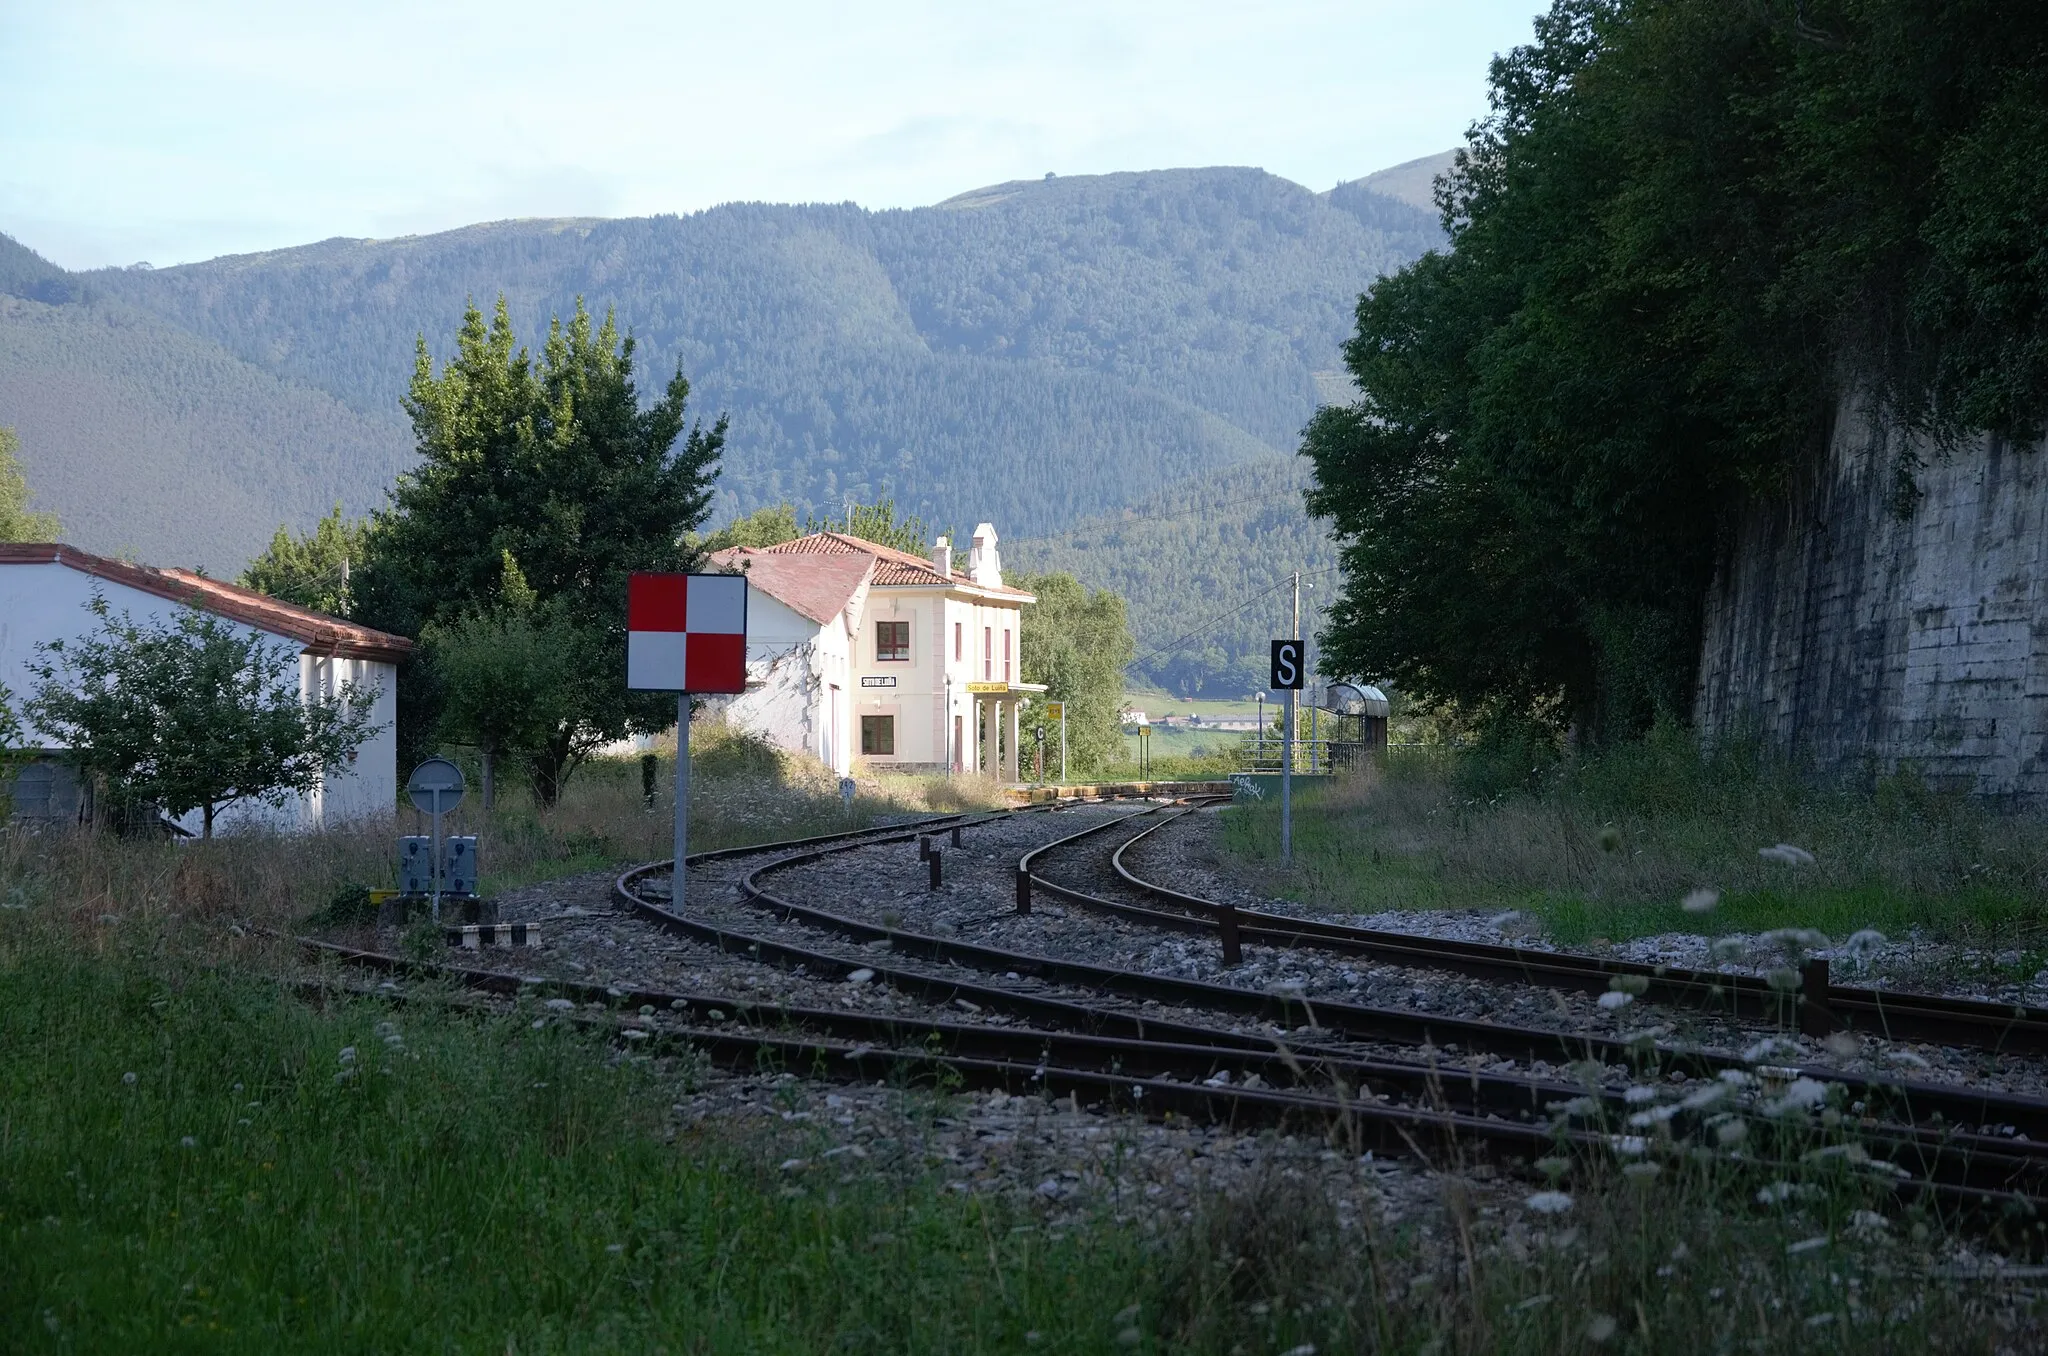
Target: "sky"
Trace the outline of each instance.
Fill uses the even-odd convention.
[[[1485,109],[1488,60],[1529,38],[1537,0],[1233,0],[1082,0],[814,3],[603,0],[306,4],[301,0],[0,0],[0,229],[66,268],[177,263],[345,236],[385,238],[513,217],[681,214],[732,201],[853,201],[872,208],[920,206],[1006,179],[1202,165],[1254,165],[1318,189],[1454,146]]]

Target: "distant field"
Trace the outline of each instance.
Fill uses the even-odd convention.
[[[1162,716],[1190,716],[1198,714],[1205,718],[1224,717],[1257,717],[1260,707],[1255,699],[1235,700],[1194,700],[1172,697],[1156,691],[1130,693],[1126,698],[1127,708],[1144,711],[1149,718],[1156,721]]]

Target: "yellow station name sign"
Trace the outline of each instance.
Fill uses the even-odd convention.
[[[1006,693],[1010,691],[1010,684],[1003,682],[969,682],[966,686],[966,690],[970,693]]]

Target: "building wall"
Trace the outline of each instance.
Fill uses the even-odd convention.
[[[822,627],[758,588],[749,597],[747,648],[749,691],[724,701],[725,718],[783,748],[816,757],[843,776],[850,770],[848,689],[850,685],[849,638],[844,617]],[[858,596],[848,611],[858,612]]]
[[[323,673],[381,688],[374,711],[380,729],[359,748],[354,765],[330,775],[327,784],[308,797],[296,798],[281,807],[243,802],[229,807],[216,817],[216,831],[242,827],[297,829],[391,815],[397,796],[395,724],[397,679],[392,665],[356,660],[318,660],[296,652],[286,661],[304,693],[315,691]],[[100,622],[85,607],[96,592],[104,596],[116,614],[126,612],[138,620],[165,621],[175,616],[183,605],[114,581],[95,578],[57,562],[0,565],[0,681],[13,691],[18,704],[37,684],[26,665],[37,660],[37,644],[79,638],[97,631]],[[231,620],[227,623],[242,635],[263,634],[274,643],[297,651],[298,643]],[[52,747],[46,733],[25,730],[29,747]],[[204,818],[196,811],[180,823],[196,831]]]
[[[858,752],[861,716],[889,716],[894,718],[895,754],[885,757],[866,755],[874,764],[939,769],[946,767],[951,739],[951,716],[959,715],[968,748],[958,760],[965,769],[974,767],[975,709],[966,684],[983,680],[982,647],[983,627],[992,635],[994,681],[1004,680],[1003,637],[1009,635],[1011,680],[1021,681],[1020,606],[991,603],[934,586],[930,588],[876,588],[870,591],[868,606],[852,641],[854,723],[852,734]],[[877,622],[908,622],[911,654],[908,661],[884,661],[877,657]],[[894,678],[891,688],[863,687],[860,678]],[[962,626],[962,657],[953,659],[953,625]]]
[[[1860,780],[1910,765],[1935,784],[2036,804],[2048,801],[2048,472],[2041,449],[1979,436],[1947,459],[1845,405],[1827,463],[1787,500],[1757,508],[1739,522],[1727,543],[1707,605],[1695,717],[1705,737],[1750,733],[1834,776]],[[1923,496],[1907,517],[1893,511],[1901,456],[1912,451],[1924,462],[1915,475]]]

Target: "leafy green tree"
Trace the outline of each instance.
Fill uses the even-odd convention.
[[[569,323],[554,322],[538,361],[517,344],[503,297],[489,323],[473,304],[465,313],[454,356],[437,372],[422,337],[407,405],[423,464],[399,479],[389,509],[375,516],[365,565],[354,581],[357,619],[408,635],[490,611],[500,597],[509,552],[541,611],[575,632],[574,653],[583,675],[573,701],[529,758],[532,786],[542,806],[553,806],[567,777],[594,749],[636,730],[662,730],[673,720],[673,703],[658,694],[631,694],[624,687],[626,581],[631,571],[686,571],[700,556],[685,539],[707,516],[726,425],[685,427],[689,383],[678,370],[659,398],[643,410],[633,376],[634,341],[619,334],[610,315],[597,327],[580,301]],[[417,739],[438,725],[438,683],[411,683],[410,732]]]
[[[1317,478],[1307,504],[1335,523],[1346,586],[1323,638],[1325,670],[1385,676],[1421,700],[1618,739],[1688,712],[1705,596],[1723,524],[1814,472],[1846,401],[1866,401],[1897,425],[1952,438],[1970,426],[2035,437],[2048,413],[2048,275],[2037,246],[2048,230],[2048,177],[2019,148],[2048,115],[2048,11],[1972,0],[1822,0],[1791,6],[1699,0],[1557,0],[1529,43],[1494,62],[1490,112],[1438,189],[1451,247],[1378,282],[1362,299],[1345,359],[1360,399],[1316,414],[1303,439]],[[1895,507],[1910,513],[1917,464],[1908,450],[1893,468]]]
[[[264,552],[249,563],[239,582],[283,601],[336,616],[348,617],[352,603],[350,589],[353,570],[365,559],[369,522],[347,520],[338,502],[330,513],[317,522],[310,532],[295,536],[281,525]]]
[[[25,475],[19,461],[20,439],[11,428],[0,427],[0,542],[55,541],[60,533],[59,519],[54,514],[30,511],[27,506],[30,494]]]
[[[482,756],[482,792],[485,809],[495,806],[495,765],[504,756],[531,758],[540,753],[564,722],[574,719],[584,700],[583,686],[591,679],[581,661],[587,637],[563,611],[562,604],[542,605],[507,552],[500,598],[487,608],[426,626],[422,639],[440,698],[438,735],[446,741],[474,746]]]
[[[1021,724],[1026,749],[1032,748],[1036,729],[1044,728],[1049,761],[1058,749],[1059,727],[1045,716],[1046,701],[1066,702],[1069,768],[1075,771],[1093,771],[1114,759],[1124,749],[1119,722],[1125,694],[1125,671],[1135,654],[1122,597],[1105,589],[1089,590],[1068,574],[1033,575],[1012,573],[1005,582],[1035,594],[1038,601],[1023,610],[1020,639],[1023,681],[1047,685],[1046,696],[1031,703]]]
[[[809,519],[804,530],[805,535],[822,531],[837,532],[915,555],[928,557],[931,547],[931,536],[924,521],[915,515],[905,514],[900,518],[893,500],[884,498],[872,504],[849,502],[839,518]]]
[[[793,506],[785,502],[761,508],[703,536],[692,534],[689,541],[703,555],[734,547],[760,548],[779,544],[803,536],[803,529],[799,527]]]
[[[125,612],[117,616],[97,593],[85,606],[100,622],[97,634],[39,644],[27,669],[39,682],[24,711],[37,727],[65,748],[82,774],[104,784],[110,804],[128,823],[151,806],[177,817],[199,808],[209,839],[219,810],[244,799],[276,804],[313,790],[376,730],[372,709],[377,693],[346,682],[332,696],[302,696],[296,650],[190,606],[166,621],[135,621]]]

